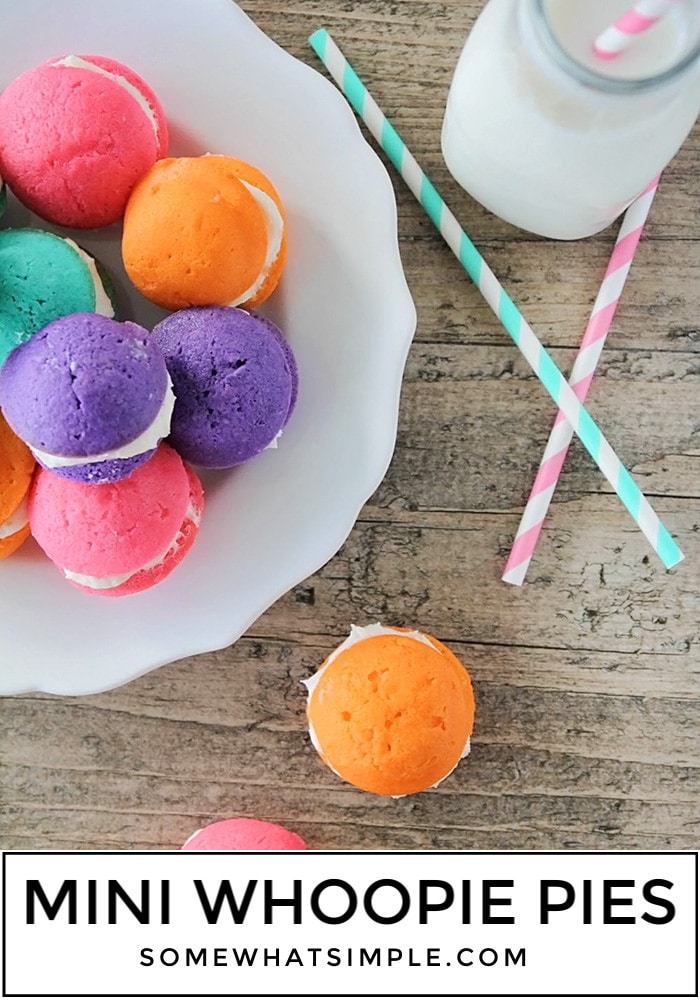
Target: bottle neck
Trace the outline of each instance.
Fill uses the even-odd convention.
[[[609,95],[638,95],[666,90],[680,84],[700,68],[700,0],[676,0],[666,22],[649,30],[648,37],[635,39],[632,44],[637,50],[623,53],[609,63],[592,55],[592,44],[597,34],[608,25],[601,18],[609,17],[611,4],[596,4],[590,0],[519,0],[519,17],[522,34],[531,51],[570,81],[591,91]]]

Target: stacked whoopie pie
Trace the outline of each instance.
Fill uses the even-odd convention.
[[[30,211],[55,226],[88,230],[120,223],[125,272],[143,296],[172,312],[151,331],[117,316],[114,291],[104,266],[70,237],[34,228],[0,230],[0,555],[10,555],[30,532],[67,579],[84,590],[112,597],[138,592],[162,580],[179,564],[195,539],[203,510],[203,492],[197,468],[229,468],[247,461],[275,442],[294,409],[298,384],[295,358],[282,332],[268,320],[248,310],[266,299],[277,285],[287,254],[285,213],[276,190],[266,176],[247,163],[227,156],[169,157],[167,116],[150,87],[132,69],[104,56],[68,54],[22,73],[0,95],[0,213],[5,205],[5,184]]]
[[[163,579],[179,564],[195,539],[202,515],[203,491],[196,469],[237,467],[273,444],[293,412],[298,385],[296,360],[281,330],[249,309],[266,300],[276,286],[287,255],[286,218],[276,189],[257,168],[228,156],[167,157],[168,132],[165,114],[151,89],[131,69],[103,56],[65,56],[23,73],[0,94],[0,172],[13,192],[33,213],[57,226],[90,229],[122,222],[122,257],[127,275],[141,295],[171,312],[151,330],[117,318],[111,284],[100,263],[69,238],[35,229],[0,231],[0,559],[16,550],[30,532],[67,579],[82,590],[113,596],[137,593]],[[307,716],[312,743],[332,772],[356,787],[380,795],[403,796],[433,787],[446,778],[469,751],[474,718],[474,695],[467,671],[449,648],[427,633],[378,625],[354,628],[308,682]],[[185,850],[304,850],[300,836],[273,823],[235,817],[206,826],[186,841]],[[5,204],[5,187],[0,178],[0,213]]]

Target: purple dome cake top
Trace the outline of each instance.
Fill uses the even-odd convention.
[[[260,316],[232,306],[191,307],[177,311],[158,323],[151,334],[162,348],[173,383],[176,400],[171,423],[170,442],[188,462],[205,467],[226,468],[240,464],[262,451],[272,443],[288,421],[296,401],[298,382],[297,366],[291,348],[277,325]]]
[[[121,322],[92,313],[71,314],[52,321],[11,352],[0,371],[0,403],[6,418],[17,434],[34,449],[57,456],[91,458],[118,449],[140,437],[157,419],[169,391],[169,376],[161,349],[146,330],[132,322]]]

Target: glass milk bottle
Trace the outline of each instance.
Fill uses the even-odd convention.
[[[592,52],[593,41],[630,6],[630,0],[488,0],[466,41],[451,82],[442,130],[442,150],[446,164],[457,182],[489,210],[515,226],[551,238],[577,240],[607,227],[667,164],[686,138],[700,112],[700,0],[675,0],[663,18],[635,39],[625,51],[612,59],[601,59]]]

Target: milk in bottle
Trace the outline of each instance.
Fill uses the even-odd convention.
[[[700,0],[676,0],[665,17],[635,40],[624,53],[611,60],[598,59],[591,48],[596,37],[630,6],[629,0],[488,0],[466,41],[451,82],[442,130],[442,152],[448,168],[460,185],[488,209],[516,226],[550,238],[575,239],[590,235],[608,226],[667,164],[686,138],[700,112]]]

